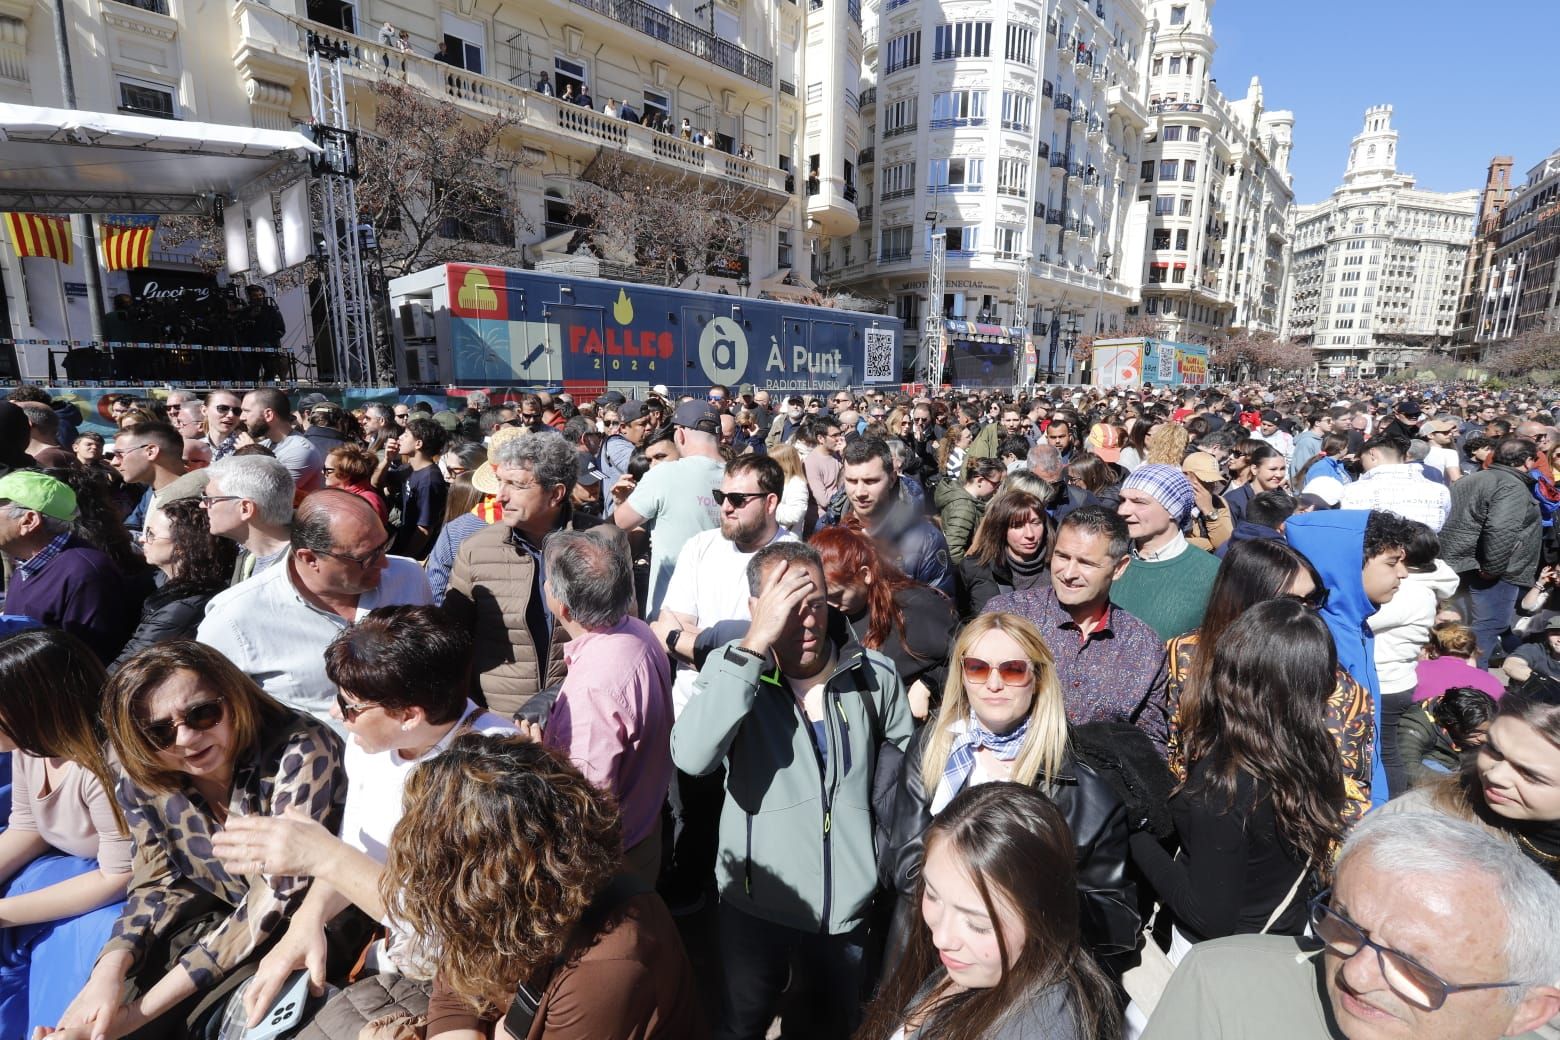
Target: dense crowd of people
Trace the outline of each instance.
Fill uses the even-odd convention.
[[[787,396],[716,385],[697,395],[468,394],[459,409],[401,402],[356,408],[267,388],[113,400],[114,437],[79,432],[75,408],[31,386],[0,400],[0,758],[11,775],[0,852],[0,1036],[229,1038],[284,1011],[308,1040],[478,1039],[1118,1040],[1558,1037],[1560,1024],[1560,396],[1532,390],[1288,383],[1179,389],[911,395],[872,387]]]

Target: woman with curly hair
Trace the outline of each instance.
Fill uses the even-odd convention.
[[[1193,704],[1181,703],[1181,728],[1187,775],[1169,803],[1182,850],[1173,858],[1153,835],[1140,831],[1131,837],[1132,856],[1175,919],[1172,960],[1195,942],[1237,934],[1264,933],[1299,935],[1305,930],[1311,877],[1325,873],[1343,829],[1343,768],[1324,716],[1336,682],[1337,659],[1328,627],[1310,606],[1284,597],[1255,604],[1224,630],[1216,645],[1203,694]]]
[[[427,1037],[465,1029],[491,1038],[500,1018],[514,1040],[697,1040],[708,1035],[690,964],[671,916],[656,894],[617,877],[623,857],[617,807],[559,754],[524,739],[472,734],[459,737],[447,751],[419,767],[405,783],[405,813],[392,834],[381,891],[389,917],[404,924],[430,950],[436,950],[439,966],[428,1011]]]
[[[1149,431],[1145,439],[1144,463],[1169,465],[1179,468],[1187,453],[1190,436],[1186,428],[1178,423],[1167,422],[1159,424]]]
[[[193,638],[211,598],[228,587],[237,555],[237,543],[210,533],[208,512],[197,497],[172,501],[149,511],[143,531],[143,545],[146,561],[159,570],[158,586],[145,600],[136,630],[117,658],[108,666],[111,675],[140,650],[165,640]]]
[[[1105,1040],[1119,1036],[1119,1016],[1110,982],[1083,943],[1072,835],[1056,804],[1031,787],[1008,781],[968,787],[952,799],[927,829],[925,863],[914,885],[919,915],[902,957],[872,1006],[855,1040],[922,1040]]]

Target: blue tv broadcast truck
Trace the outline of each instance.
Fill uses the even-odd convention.
[[[901,384],[902,323],[891,316],[576,276],[475,265],[447,264],[393,280],[390,286],[397,350],[397,378],[400,385],[482,388],[541,388],[594,396],[609,388],[631,393],[663,384],[672,394],[702,393],[715,382],[735,388],[745,383],[774,392],[825,392],[837,387]]]

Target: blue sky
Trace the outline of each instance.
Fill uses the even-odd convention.
[[[1378,104],[1393,104],[1393,127],[1399,131],[1398,170],[1416,175],[1420,187],[1441,192],[1483,187],[1488,160],[1498,154],[1514,156],[1513,181],[1520,184],[1529,168],[1560,146],[1555,75],[1560,27],[1560,0],[1259,0],[1219,0],[1211,14],[1217,45],[1212,70],[1226,96],[1244,97],[1251,75],[1260,75],[1267,109],[1292,109],[1296,118],[1292,161],[1297,203],[1321,201],[1341,180],[1351,139],[1361,128],[1365,108]]]

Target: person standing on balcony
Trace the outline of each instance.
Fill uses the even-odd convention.
[[[554,89],[548,72],[545,70],[540,73],[534,88],[535,92],[548,96],[554,96]]]
[[[619,114],[618,104],[616,99],[609,98],[603,109],[603,114],[609,118],[617,118]]]
[[[594,101],[587,85],[582,82],[576,102],[581,107],[594,110]]]
[[[619,109],[619,117],[624,120],[631,123],[638,123],[640,119],[640,115],[627,99],[623,99],[620,104]]]

